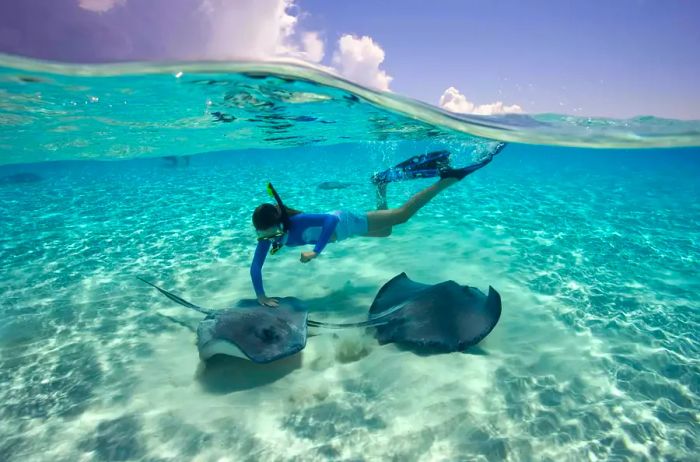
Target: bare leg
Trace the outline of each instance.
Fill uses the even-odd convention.
[[[438,181],[430,187],[426,188],[412,196],[405,204],[398,208],[372,211],[367,213],[368,225],[368,231],[367,236],[374,237],[384,237],[391,234],[393,226],[404,223],[410,219],[413,215],[443,190],[459,181],[454,178],[445,178]]]

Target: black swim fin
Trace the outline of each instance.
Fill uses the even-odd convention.
[[[501,152],[505,147],[507,143],[499,143],[496,147],[493,152],[489,153],[484,159],[477,163],[461,168],[448,168],[442,169],[439,173],[440,178],[456,178],[457,180],[461,180],[468,175],[480,169],[488,164],[492,161],[494,156]]]
[[[401,181],[419,178],[426,178],[437,177],[440,171],[449,168],[449,160],[450,152],[446,150],[442,150],[414,156],[382,172],[373,175],[372,182],[377,185],[384,184],[396,181]]]

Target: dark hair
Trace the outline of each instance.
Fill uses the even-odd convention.
[[[264,230],[274,226],[277,226],[281,224],[282,215],[279,206],[268,203],[264,203],[257,207],[253,213],[252,218],[254,227],[258,230]],[[290,217],[302,213],[302,212],[285,206],[286,213]]]

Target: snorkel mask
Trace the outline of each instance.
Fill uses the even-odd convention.
[[[270,250],[270,254],[273,255],[279,251],[283,247],[282,238],[289,229],[290,227],[290,220],[285,207],[280,197],[270,182],[267,183],[267,193],[274,198],[279,208],[281,216],[280,217],[281,225],[277,225],[277,230],[271,234],[265,233],[269,230],[257,231],[258,235],[258,241],[267,240],[273,240],[272,245]]]
[[[257,238],[258,242],[265,241],[272,241],[272,245],[270,249],[270,254],[273,255],[281,249],[283,245],[282,238],[285,234],[281,227],[277,226],[278,227],[272,228],[274,232],[270,232],[270,228],[266,230],[260,231],[256,231],[258,236]]]
[[[273,227],[275,228],[269,228],[265,230],[256,230],[257,236],[257,241],[274,240],[284,236],[284,232],[280,226]],[[269,231],[272,229],[272,232]]]

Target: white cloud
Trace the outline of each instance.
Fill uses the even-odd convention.
[[[299,30],[298,20],[302,14],[294,0],[148,0],[148,3],[134,0],[76,0],[80,8],[96,13],[104,13],[119,5],[127,6],[125,16],[138,14],[144,10],[157,19],[150,29],[131,36],[145,37],[153,49],[169,50],[169,57],[189,59],[209,59],[266,60],[283,57],[299,59],[314,63],[320,62],[324,56],[324,44],[317,32]]]
[[[110,10],[118,4],[122,4],[127,0],[79,0],[78,3],[80,8],[91,11],[101,13],[106,12]]]
[[[320,62],[324,56],[324,43],[317,32],[304,32],[301,41],[303,48],[304,58],[309,61],[316,63]]]
[[[488,104],[477,105],[467,100],[465,96],[461,94],[459,90],[454,87],[449,87],[441,96],[439,102],[440,107],[449,111],[459,113],[482,115],[492,115],[514,113],[522,113],[523,111],[521,107],[517,105],[505,105],[500,101]]]
[[[295,33],[298,18],[288,11],[294,4],[292,0],[202,0],[200,9],[206,16],[209,23],[209,32],[205,52],[207,57],[217,59],[268,59],[276,56],[295,55],[300,54],[300,46]]]
[[[369,36],[358,37],[347,34],[341,36],[332,57],[331,67],[322,65],[325,53],[325,45],[318,31],[303,30],[299,25],[300,18],[306,14],[297,5],[297,0],[149,0],[149,17],[168,18],[154,23],[152,28],[138,33],[124,32],[125,40],[143,40],[143,44],[133,46],[134,51],[145,50],[141,53],[131,53],[141,59],[155,54],[157,59],[163,57],[190,60],[212,59],[217,60],[249,60],[260,61],[287,58],[301,60],[365,86],[388,92],[392,78],[381,67],[385,57],[385,51]],[[137,14],[144,8],[140,2],[133,0],[76,0],[81,8],[97,13],[109,11],[117,5],[124,6],[124,17]],[[174,23],[168,22],[173,16],[184,19]]]
[[[353,81],[373,88],[385,91],[389,90],[389,84],[393,78],[379,68],[385,57],[384,50],[368,36],[357,37],[346,34],[341,37],[338,43],[338,47],[333,57],[333,62],[340,74]]]

